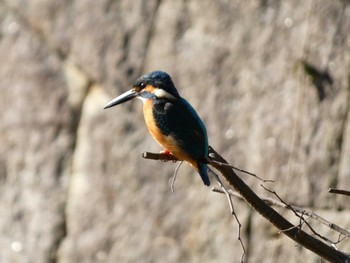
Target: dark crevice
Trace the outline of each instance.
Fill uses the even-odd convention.
[[[250,211],[247,219],[245,223],[244,232],[245,235],[247,239],[246,244],[246,257],[245,255],[246,261],[248,263],[249,261],[249,257],[250,257],[253,240],[252,239],[252,216],[253,216],[251,211]]]
[[[72,139],[70,147],[70,161],[69,159],[71,169],[72,169],[73,163],[74,151],[75,153],[78,137],[78,132],[81,120],[83,108],[86,98],[90,90],[94,83],[90,80],[87,84],[87,88],[85,90],[84,96],[79,107],[71,108],[71,119],[69,128],[69,132],[72,136]],[[59,226],[58,225],[56,233],[60,233],[59,238],[56,242],[55,247],[54,260],[50,262],[54,263],[58,262],[58,252],[62,244],[66,238],[68,234],[67,223],[67,205],[69,197],[69,193],[71,184],[68,183],[65,196],[65,200],[63,204],[61,213],[63,216],[63,220]],[[71,178],[71,173],[68,179],[69,181]]]
[[[327,89],[331,89],[329,90],[332,91],[333,83],[333,79],[328,71],[328,69],[323,70],[318,68],[310,63],[306,61],[302,61],[304,71],[307,76],[309,76],[312,82],[316,89],[319,101],[321,102],[326,98],[327,94]]]
[[[63,218],[62,223],[58,225],[57,224],[55,233],[57,233],[56,236],[60,237],[56,239],[54,245],[54,253],[51,253],[52,257],[50,260],[50,263],[57,263],[58,261],[58,251],[61,246],[62,243],[67,235],[67,223],[66,216],[64,213]],[[64,206],[63,209],[65,209]]]
[[[57,129],[55,132],[55,137],[66,130],[72,135],[71,144],[69,147],[69,152],[63,156],[60,157],[55,168],[55,174],[58,179],[62,179],[65,172],[65,167],[72,163],[72,160],[76,146],[78,134],[77,135],[81,119],[82,111],[85,99],[93,83],[89,77],[90,80],[87,84],[87,88],[80,106],[70,108],[70,121],[59,124]],[[55,54],[62,63],[68,58],[68,54],[52,43],[45,35],[41,28],[34,24],[19,10],[6,4],[5,9],[14,14],[19,23],[27,27],[31,33],[35,36],[42,45],[48,49],[48,53]],[[55,241],[50,249],[50,257],[48,257],[48,262],[53,263],[58,262],[58,251],[67,236],[67,221],[66,208],[69,192],[69,184],[67,189],[62,189],[63,192],[66,191],[66,197],[61,206],[59,212],[62,217],[62,221],[56,225],[55,232]],[[69,106],[67,100],[67,95],[59,103],[66,107]],[[86,75],[88,74],[80,68]]]

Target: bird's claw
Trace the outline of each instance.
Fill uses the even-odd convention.
[[[166,155],[168,159],[167,160],[163,160],[164,162],[173,161],[171,162],[176,162],[176,158],[174,156],[169,150],[165,149],[165,150],[160,151],[160,153]]]

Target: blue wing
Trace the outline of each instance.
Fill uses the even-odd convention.
[[[191,105],[184,99],[182,98],[175,101],[168,101],[162,100],[155,102],[153,108],[156,124],[165,135],[173,137],[180,147],[196,160],[204,162],[207,158],[208,154],[208,142],[206,129],[201,119]]]

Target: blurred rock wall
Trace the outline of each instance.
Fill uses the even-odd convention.
[[[350,2],[345,0],[278,1],[268,0],[239,1],[159,0],[116,1],[70,0],[1,0],[0,5],[0,85],[0,262],[60,262],[238,262],[242,252],[237,238],[237,226],[232,220],[226,198],[203,186],[199,176],[185,165],[181,166],[173,194],[168,186],[177,165],[141,159],[141,152],[161,150],[146,131],[139,101],[128,103],[108,110],[101,110],[109,100],[130,88],[132,82],[141,74],[158,68],[171,74],[180,94],[190,101],[206,124],[211,145],[236,166],[257,173],[260,177],[276,180],[267,187],[277,191],[284,200],[317,212],[330,221],[350,230],[350,199],[327,194],[329,186],[350,190]],[[301,262],[318,260],[316,256],[290,241],[241,201],[234,199],[235,209],[242,223],[242,238],[247,250],[246,260],[250,262]],[[243,179],[261,196],[270,196],[260,186],[261,182],[242,174]],[[317,231],[336,240],[338,235],[316,222],[314,226]],[[339,243],[339,248],[349,252],[349,240]],[[295,216],[280,210],[288,218],[297,224]]]

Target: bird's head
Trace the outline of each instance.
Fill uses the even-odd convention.
[[[144,101],[148,99],[153,99],[176,100],[180,97],[172,81],[170,76],[165,72],[161,71],[153,71],[153,72],[143,75],[135,81],[132,89],[126,92],[115,98],[107,104],[104,108],[106,109],[130,100],[136,97]]]

